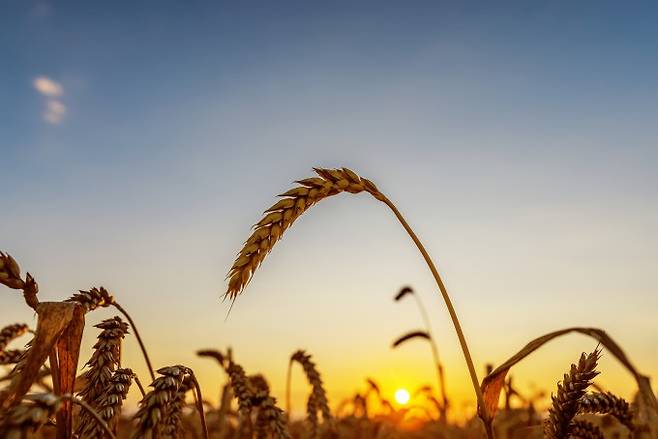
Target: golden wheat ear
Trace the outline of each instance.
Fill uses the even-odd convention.
[[[580,408],[580,402],[594,377],[598,374],[596,368],[601,352],[598,348],[589,354],[582,354],[577,364],[572,364],[569,373],[564,375],[563,383],[558,383],[557,395],[552,396],[552,405],[549,411],[549,415],[544,428],[545,436],[549,439],[560,439],[568,437],[572,434],[573,421]]]

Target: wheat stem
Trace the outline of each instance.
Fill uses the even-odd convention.
[[[115,436],[101,417],[92,407],[83,401],[69,394],[59,396],[63,400],[68,400],[75,404],[79,405],[83,409],[90,415],[94,418],[97,423],[102,427],[106,435],[111,439],[116,439]]]
[[[145,361],[147,364],[148,370],[152,380],[155,380],[155,376],[152,365],[147,352],[146,348],[144,344],[137,328],[132,318],[122,306],[115,302],[112,305],[120,312],[124,315],[129,322],[132,328],[139,345],[144,357]]]
[[[422,255],[430,270],[436,282],[445,303],[458,336],[459,341],[466,361],[470,376],[477,399],[478,405],[484,407],[484,400],[479,383],[471,355],[468,347],[467,342],[457,315],[446,288],[431,258],[423,245],[398,209],[387,197],[383,196],[382,201],[390,208],[415,244]],[[493,437],[488,431],[488,436]]]

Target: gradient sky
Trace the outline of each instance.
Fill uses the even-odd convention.
[[[471,2],[405,2],[243,3],[155,1],[133,2],[57,2],[9,0],[0,15],[0,159],[1,182],[0,247],[14,256],[40,281],[42,300],[59,300],[78,290],[104,284],[133,315],[157,365],[184,363],[196,369],[209,399],[216,400],[223,377],[213,362],[195,358],[196,348],[233,346],[236,358],[251,373],[264,372],[281,400],[288,356],[299,347],[313,353],[335,404],[364,386],[364,377],[379,379],[389,397],[400,386],[412,388],[433,380],[430,352],[420,341],[393,351],[388,346],[398,335],[421,325],[413,302],[394,304],[391,297],[406,283],[414,286],[429,307],[455,406],[472,400],[467,373],[448,315],[419,254],[386,207],[365,195],[336,197],[313,208],[285,235],[227,317],[228,304],[220,302],[226,271],[260,213],[295,179],[310,176],[312,166],[346,166],[371,179],[399,206],[429,250],[446,280],[481,374],[487,361],[498,365],[530,339],[555,329],[575,325],[603,327],[619,342],[642,371],[656,377],[658,338],[658,8],[654,2],[525,2],[498,4]],[[513,371],[517,385],[551,390],[573,360],[596,345],[591,339],[572,335],[544,348]],[[627,396],[634,392],[631,379],[608,353],[601,362],[601,385]],[[0,324],[35,320],[19,294],[3,291]],[[146,375],[135,341],[127,340],[126,364]],[[103,311],[89,316],[84,359],[97,333],[90,325],[113,314]],[[296,371],[295,407],[302,411],[307,388]]]

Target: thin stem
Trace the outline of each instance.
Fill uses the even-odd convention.
[[[390,208],[416,245],[427,264],[435,280],[443,298],[453,323],[464,355],[479,407],[485,408],[484,400],[475,369],[468,347],[465,336],[462,329],[457,315],[449,296],[446,288],[437,270],[428,253],[412,229],[397,208],[389,199],[382,195],[382,201]],[[487,428],[487,434],[489,438],[493,438],[490,428]],[[488,424],[485,420],[485,426]]]
[[[96,411],[90,406],[85,402],[69,394],[61,395],[60,399],[70,401],[73,403],[78,405],[88,412],[96,421],[103,429],[108,436],[112,439],[116,439],[116,437],[104,421]]]
[[[447,405],[448,403],[446,393],[443,369],[440,359],[437,345],[432,330],[428,314],[420,298],[416,292],[412,293],[417,304],[426,328],[426,330],[430,337],[430,343],[437,373],[438,383],[440,387],[440,392],[442,405],[440,409],[441,421],[443,422],[447,422]]]
[[[146,396],[146,393],[144,388],[141,382],[136,374],[135,373],[134,379],[139,389],[142,396],[142,398]]]
[[[290,420],[291,400],[291,390],[292,368],[293,362],[291,358],[288,365],[286,383],[286,411],[287,419]]]
[[[201,390],[197,380],[192,370],[188,368],[188,371],[194,385],[195,391],[195,401],[198,413],[199,413],[201,424],[205,439],[209,439],[209,435],[206,421],[205,416],[203,404],[203,400]]]
[[[123,314],[129,322],[134,332],[134,334],[139,344],[148,367],[149,372],[152,380],[155,380],[155,376],[153,370],[149,357],[144,344],[136,326],[134,322],[130,316],[122,306],[115,302],[113,306]]]

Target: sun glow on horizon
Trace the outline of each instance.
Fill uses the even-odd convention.
[[[402,388],[399,389],[395,391],[395,399],[397,403],[401,405],[405,405],[409,402],[410,398],[410,394],[409,393],[406,389]]]

